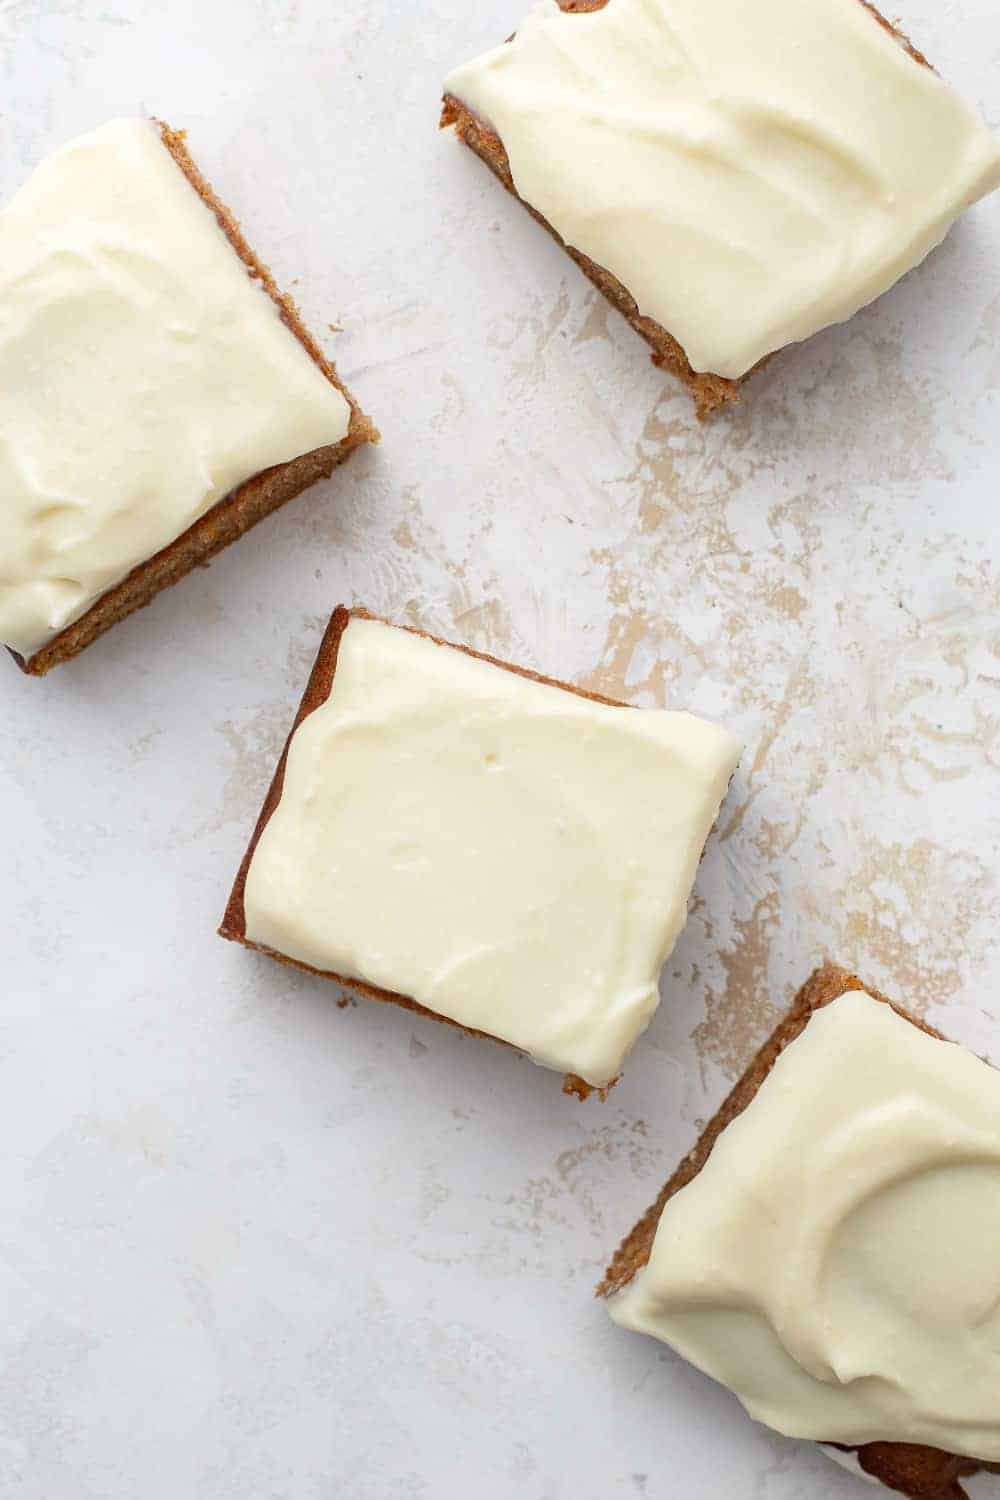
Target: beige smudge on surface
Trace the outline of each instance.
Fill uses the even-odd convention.
[[[560,1152],[555,1164],[556,1176],[572,1191],[589,1159],[596,1156],[618,1163],[623,1159],[634,1175],[641,1175],[649,1153],[645,1143],[648,1137],[648,1128],[644,1120],[637,1119],[630,1122],[627,1135],[621,1138],[617,1127],[599,1126],[591,1137],[579,1145]]]
[[[291,636],[285,649],[287,696],[280,701],[263,707],[243,721],[223,720],[217,727],[228,748],[228,763],[216,815],[195,831],[195,837],[217,830],[232,822],[240,822],[252,827],[259,813],[293,723],[329,620],[328,616],[311,614],[303,617],[300,628]]]
[[[889,596],[914,570],[898,557],[909,544],[906,527],[886,524],[873,496],[920,493],[926,482],[954,477],[939,434],[933,383],[913,373],[906,326],[866,312],[849,328],[820,336],[809,350],[791,350],[751,384],[741,408],[700,425],[668,384],[638,434],[634,463],[619,485],[631,519],[619,542],[592,551],[593,565],[603,573],[608,622],[594,667],[579,678],[586,688],[633,702],[685,707],[706,679],[724,686],[732,720],[747,726],[748,751],[710,847],[711,922],[696,898],[694,925],[704,939],[690,984],[705,1010],[691,1037],[700,1063],[737,1076],[817,961],[825,955],[857,968],[920,1012],[959,995],[969,964],[982,963],[997,904],[995,879],[982,861],[920,836],[919,804],[938,787],[980,772],[1000,759],[1000,703],[990,708],[986,688],[1000,677],[1000,585],[963,560],[956,536],[929,544],[928,569],[946,545],[955,557],[955,583],[964,597],[939,615],[911,621]],[[865,805],[902,796],[912,801],[910,842],[871,833]],[[861,594],[850,566],[850,548],[863,530],[884,594]],[[662,596],[658,580],[677,577],[680,564],[687,582],[680,597]],[[591,307],[580,337],[603,337],[607,321]],[[831,808],[842,823],[829,843],[823,839]]]
[[[625,699],[644,693],[652,696],[658,706],[666,701],[666,663],[658,659],[644,680],[636,681],[632,674],[632,665],[637,652],[655,628],[654,619],[642,613],[633,614],[625,609],[613,614],[609,621],[600,665],[579,680],[579,685],[592,692],[615,699]],[[613,592],[609,587],[609,599]]]
[[[586,314],[573,338],[573,342],[578,345],[584,344],[594,339],[605,339],[612,335],[612,319],[620,319],[620,315],[603,296],[595,291],[589,294],[589,301]]]
[[[808,606],[808,602],[799,590],[790,584],[782,584],[773,588],[770,595],[770,605],[777,613],[782,614],[793,620],[798,620]]]
[[[485,509],[470,531],[469,556],[455,555],[444,536],[426,515],[419,487],[411,485],[404,490],[405,512],[392,530],[392,539],[406,560],[406,566],[395,570],[389,580],[391,587],[381,591],[390,597],[384,612],[387,618],[489,654],[518,661],[527,654],[514,633],[509,610],[498,579],[473,556],[490,524]],[[429,566],[440,578],[437,595],[414,587]]]
[[[401,555],[401,563],[380,580],[380,594],[386,601],[383,612],[386,618],[487,651],[503,646],[510,638],[510,619],[501,601],[496,580],[470,564],[465,557],[455,555],[441,531],[426,514],[420,487],[411,484],[403,489],[404,513],[392,529],[392,540]],[[440,582],[436,594],[419,583],[430,569]],[[474,547],[481,536],[485,520],[472,533],[470,545]]]
[[[294,706],[270,709],[248,723],[238,725],[228,720],[218,727],[229,748],[230,765],[222,791],[218,816],[212,826],[217,829],[232,821],[252,822],[258,813],[275,770],[294,717]]]
[[[453,592],[450,601],[456,641],[488,654],[502,657],[510,651],[513,632],[509,612],[496,594],[474,604],[460,588]]]
[[[626,1230],[612,1186],[624,1170],[645,1185],[655,1180],[663,1164],[656,1143],[649,1143],[647,1122],[620,1114],[615,1122],[590,1129],[581,1142],[560,1152],[547,1172],[527,1179],[521,1188],[505,1200],[492,1220],[493,1228],[518,1240],[538,1241],[540,1250],[545,1253],[553,1224],[578,1233],[581,1221],[590,1230],[601,1254],[612,1249],[614,1239]]]
[[[769,965],[772,942],[782,919],[777,889],[772,889],[755,903],[747,918],[734,918],[735,942],[718,954],[724,977],[722,988],[706,983],[705,996],[706,1015],[693,1031],[693,1039],[702,1067],[710,1060],[720,1065],[728,1076],[735,1077],[746,1064],[755,1049],[775,1024],[785,1004],[771,993]]]
[[[441,403],[437,412],[432,416],[430,424],[434,430],[442,432],[456,430],[467,412],[467,403],[461,385],[452,373],[446,371],[441,377],[440,382],[442,393]]]
[[[974,855],[946,850],[921,837],[910,844],[869,845],[863,848],[851,879],[840,884],[833,894],[832,910],[841,961],[889,990],[893,997],[922,1016],[930,1006],[944,1005],[961,991],[965,964],[985,961],[984,946],[1000,919],[995,872]],[[876,964],[881,973],[871,976],[870,965]]]
[[[408,518],[406,518],[397,525],[393,532],[393,538],[398,546],[407,551],[419,551],[419,544],[416,539]]]
[[[551,307],[546,310],[537,305],[527,310],[521,309],[510,321],[508,328],[503,334],[491,336],[487,341],[490,345],[507,356],[509,363],[509,381],[532,391],[544,381],[546,366],[542,356],[549,342],[563,326],[571,310],[571,299],[565,282]]]

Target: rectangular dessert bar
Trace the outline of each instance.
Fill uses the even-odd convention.
[[[39,676],[79,653],[96,638],[334,468],[379,434],[245,239],[239,225],[194,164],[181,131],[146,120],[118,120],[70,143],[45,160],[0,216],[0,242],[8,268],[0,273],[0,453],[6,448],[10,472],[0,463],[6,502],[0,517],[0,637],[25,673]]]
[[[658,974],[683,925],[699,858],[736,763],[739,745],[726,731],[688,714],[629,707],[356,610],[335,611],[229,901],[220,935],[358,990],[511,1045],[565,1075],[567,1091],[582,1094],[609,1086],[658,1003]]]
[[[450,127],[558,242],[653,350],[652,359],[685,382],[702,415],[737,398],[747,377],[781,348],[851,316],[925,257],[964,208],[1000,183],[1000,149],[979,118],[938,79],[921,53],[865,0],[657,0],[538,0],[509,42],[455,69],[446,81],[441,126]]]
[[[902,1020],[936,1042],[946,1042],[941,1034],[843,969],[829,963],[815,972],[799,993],[791,1009],[759,1051],[692,1148],[673,1173],[656,1200],[618,1247],[597,1290],[597,1296],[609,1300],[609,1308],[625,1308],[613,1315],[622,1325],[656,1333],[649,1315],[658,1295],[655,1281],[638,1316],[625,1305],[629,1297],[643,1299],[641,1278],[648,1270],[662,1224],[662,1257],[674,1261],[688,1256],[693,1243],[690,1221],[673,1215],[668,1224],[663,1212],[675,1197],[696,1184],[703,1190],[701,1175],[717,1149],[727,1153],[722,1168],[718,1158],[712,1163],[738,1184],[733,1200],[715,1201],[712,1206],[722,1239],[731,1235],[732,1253],[747,1263],[753,1263],[756,1251],[752,1219],[745,1227],[740,1214],[749,1211],[769,1220],[769,1200],[754,1184],[757,1163],[737,1166],[733,1141],[725,1135],[730,1126],[753,1107],[759,1093],[785,1051],[805,1033],[816,1014],[854,992],[863,992],[866,1006],[887,1007]],[[854,1467],[863,1476],[916,1500],[961,1500],[965,1493],[960,1481],[978,1473],[1000,1469],[997,1463],[955,1453],[921,1442],[877,1440],[854,1444],[839,1443],[827,1438],[820,1445],[846,1466]],[[826,1245],[848,1245],[845,1261],[852,1269],[860,1265],[872,1273],[865,1256],[872,1252],[873,1230],[864,1218],[865,1199],[862,1193],[861,1212],[846,1218],[847,1230],[841,1226],[841,1239],[822,1241]],[[943,1113],[939,1120],[933,1116],[932,1139],[929,1149],[932,1165],[947,1165],[951,1159],[964,1166],[964,1144]],[[778,1305],[795,1312],[794,1292],[797,1269],[792,1253],[794,1245],[785,1245],[789,1258],[784,1265],[780,1259],[770,1261],[764,1276],[771,1282]],[[828,1372],[828,1359],[789,1317],[780,1326],[781,1345],[796,1352],[806,1349],[802,1359],[811,1375],[818,1368]],[[888,1163],[884,1170],[890,1175],[894,1164],[905,1187],[910,1180],[920,1181],[920,1172],[908,1174],[900,1162],[892,1163],[892,1152],[901,1150],[899,1136],[894,1136],[892,1123],[882,1123],[882,1145],[868,1141],[869,1150],[852,1158],[859,1163],[863,1155]],[[740,1397],[758,1419],[766,1421],[759,1408],[769,1395],[758,1368],[741,1389],[734,1388]],[[803,1160],[808,1174],[811,1152],[820,1160],[825,1142],[810,1133],[801,1135],[794,1130],[786,1146]],[[686,1306],[696,1310],[702,1300],[711,1296],[712,1277],[726,1261],[726,1247],[721,1248],[718,1263],[706,1264],[698,1277],[699,1285]],[[719,1310],[761,1305],[755,1300],[745,1302],[746,1292],[732,1282],[719,1294]],[[877,1301],[862,1301],[862,1293],[871,1289],[852,1286],[850,1307],[867,1309],[863,1315],[875,1328],[875,1340],[879,1339]],[[820,1212],[836,1213],[839,1208],[829,1181],[818,1184],[815,1197],[821,1204]],[[794,1219],[803,1244],[809,1247],[809,1205],[804,1200],[796,1206]],[[942,1098],[962,1101],[976,1090],[966,1088],[968,1076],[958,1082],[942,1083]],[[836,1320],[813,1299],[806,1307],[805,1318],[814,1317],[825,1334]],[[889,1052],[883,1049],[883,1055],[853,1062],[855,1074],[870,1068],[876,1076],[884,1069]],[[948,1045],[947,1062],[961,1058],[963,1067],[984,1070],[985,1066],[958,1047]],[[834,1363],[846,1385],[871,1367],[863,1362],[858,1368]],[[967,1232],[972,1236],[989,1231],[975,1223],[978,1191],[971,1204],[971,1214],[966,1205]],[[679,1318],[674,1310],[675,1326],[681,1335],[674,1347],[698,1364],[691,1350],[678,1347],[686,1337],[683,1310]],[[847,1197],[855,1190],[849,1176],[859,1168],[846,1165],[837,1176]],[[982,1178],[982,1193],[991,1194],[989,1213],[995,1218],[996,1179]],[[907,1288],[903,1266],[898,1267],[899,1283],[891,1293],[904,1307]],[[984,1163],[991,1160],[1000,1136],[994,1119],[991,1125],[998,1141],[979,1150]],[[928,1290],[933,1283],[918,1277],[916,1301],[937,1294]],[[832,1260],[820,1262],[826,1268],[827,1284],[832,1284],[837,1265]],[[958,1243],[944,1245],[946,1275],[952,1253],[957,1256]],[[721,1379],[709,1356],[701,1367]],[[792,1075],[786,1070],[782,1077],[782,1089],[792,1088]],[[970,1390],[976,1387],[977,1367],[969,1366]],[[905,1219],[885,1219],[891,1233]],[[825,1376],[836,1388],[838,1377],[831,1371]],[[946,1340],[939,1329],[938,1346],[943,1350]],[[976,1288],[988,1300],[990,1287]],[[696,1222],[701,1229],[708,1221],[703,1214]],[[993,1095],[1000,1096],[1000,1089],[990,1080]],[[678,1294],[677,1307],[683,1308],[683,1293]],[[742,1146],[745,1152],[750,1141],[744,1136]],[[666,1333],[655,1334],[672,1344]],[[896,1205],[906,1201],[897,1192]],[[914,1083],[914,1096],[919,1097],[919,1086]],[[1000,1427],[1000,1411],[993,1418]],[[961,1282],[962,1272],[956,1271],[956,1280]],[[940,1262],[934,1261],[935,1269],[941,1270]],[[700,1204],[705,1204],[704,1189]],[[999,1441],[994,1433],[993,1446]]]

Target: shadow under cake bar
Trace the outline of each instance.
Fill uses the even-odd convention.
[[[1000,1462],[1000,1073],[831,964],[815,973],[651,1207],[619,1247],[598,1290],[616,1323],[660,1339],[735,1393],[752,1417],[789,1436],[816,1440],[864,1475],[917,1500],[961,1500],[961,1480]]]
[[[243,238],[239,225],[198,172],[179,133],[153,121],[120,118],[70,142],[44,160],[0,215],[0,636],[25,671],[38,676],[81,651],[104,631],[211,556],[379,435]]]
[[[727,731],[685,712],[634,709],[355,610],[340,608],[332,616],[294,726],[230,898],[220,934],[360,990],[507,1043],[565,1075],[567,1090],[582,1094],[609,1086],[658,1005],[658,975],[683,926],[699,859],[738,759],[739,744]]]
[[[687,384],[702,414],[737,397],[745,377],[776,351],[850,317],[925,258],[967,206],[1000,184],[1000,145],[976,115],[893,26],[861,0],[562,0],[538,0],[510,41],[454,70],[445,82],[443,119],[548,230],[653,349],[653,359]]]

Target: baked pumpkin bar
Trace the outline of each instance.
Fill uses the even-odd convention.
[[[1000,1463],[1000,1073],[839,968],[828,965],[814,974],[652,1206],[619,1247],[598,1290],[617,1324],[658,1338],[734,1392],[751,1416],[787,1436],[819,1440],[842,1462],[914,1500],[961,1500],[961,1479]]]
[[[729,732],[688,713],[631,708],[358,611],[339,608],[332,617],[293,728],[236,881],[220,934],[358,990],[505,1042],[565,1075],[570,1092],[608,1087],[657,1007],[659,973],[681,930],[700,857],[738,758],[739,745]]]
[[[44,160],[0,214],[0,635],[26,672],[40,675],[69,657],[333,468],[377,433],[245,240],[237,223],[194,166],[181,134],[149,120],[120,118],[68,143]]]
[[[967,206],[1000,184],[1000,147],[982,121],[893,26],[862,0],[548,0],[538,0],[511,40],[451,72],[445,83],[443,119],[554,236],[653,349],[653,358],[685,381],[702,413],[736,398],[748,374],[779,349],[850,317],[923,259]]]

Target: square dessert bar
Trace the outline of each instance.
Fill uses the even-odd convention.
[[[42,162],[0,215],[0,636],[25,671],[38,676],[78,653],[104,631],[223,548],[378,434],[244,239],[239,226],[196,168],[179,133],[152,121],[122,118],[70,142]]]
[[[918,51],[863,0],[550,0],[538,0],[510,41],[456,69],[445,82],[443,119],[552,235],[654,350],[652,358],[687,384],[702,414],[737,397],[746,376],[779,349],[854,315],[925,257],[966,207],[1000,183],[1000,147],[978,116],[939,79]]]
[[[568,1092],[607,1088],[658,1004],[658,975],[684,923],[699,859],[738,759],[739,745],[727,731],[686,713],[631,708],[355,610],[334,613],[224,916],[221,935],[359,990],[509,1044],[565,1075]]]
[[[752,1417],[789,1436],[814,1439],[841,1462],[913,1500],[961,1500],[963,1478],[996,1467],[1000,1454],[1000,1073],[832,964],[816,971],[651,1207],[619,1247],[598,1290],[616,1323],[655,1336],[733,1391]]]

